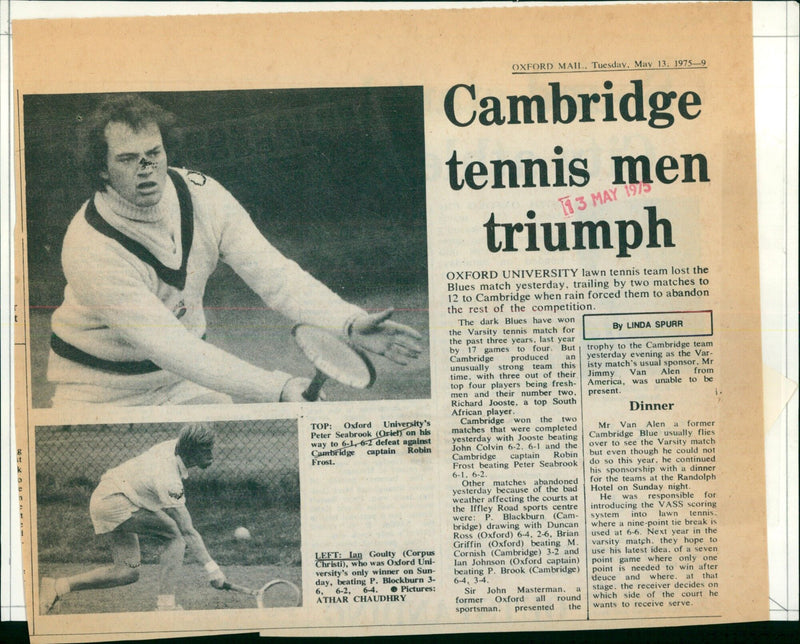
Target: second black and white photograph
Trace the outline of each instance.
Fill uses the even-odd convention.
[[[289,608],[301,605],[300,489],[296,422],[293,418],[203,423],[153,423],[41,426],[36,429],[38,580],[39,615],[252,608]]]
[[[167,92],[24,96],[25,180],[31,391],[32,407],[74,408],[326,400],[429,399],[427,245],[422,87],[365,88]]]

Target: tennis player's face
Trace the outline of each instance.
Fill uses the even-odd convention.
[[[150,123],[137,130],[133,129],[126,123],[112,121],[105,127],[105,137],[108,145],[107,162],[107,171],[100,174],[126,201],[141,207],[153,206],[159,202],[162,196],[167,172],[167,160],[159,127],[154,123]]]

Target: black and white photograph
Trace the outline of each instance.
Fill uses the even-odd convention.
[[[203,423],[184,423],[42,426],[36,428],[38,579],[39,615],[292,607],[301,605],[300,492],[296,420],[273,419]]]
[[[31,399],[33,408],[203,404],[321,400],[429,399],[430,395],[428,296],[422,87],[164,92],[24,96],[25,189],[31,364]]]

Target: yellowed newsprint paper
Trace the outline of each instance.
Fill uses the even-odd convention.
[[[26,588],[31,635],[36,642],[109,640],[248,630],[274,635],[345,635],[622,628],[764,620],[768,616],[750,5],[746,3],[671,3],[24,21],[14,23],[15,102],[18,149],[16,388]]]

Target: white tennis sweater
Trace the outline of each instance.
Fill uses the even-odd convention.
[[[207,326],[202,302],[206,284],[219,259],[230,265],[267,305],[297,322],[309,322],[339,333],[364,310],[347,303],[279,252],[259,232],[242,206],[219,183],[200,173],[179,169],[191,196],[194,214],[190,246],[182,229],[178,192],[168,176],[162,201],[152,207],[140,208],[123,199],[111,188],[95,194],[94,204],[101,219],[129,242],[137,242],[146,252],[134,252],[87,221],[87,202],[74,217],[66,233],[62,251],[62,263],[67,282],[63,303],[52,315],[52,330],[61,340],[94,357],[114,361],[152,361],[162,370],[134,375],[111,373],[74,362],[51,352],[47,378],[56,383],[83,383],[147,391],[185,379],[224,393],[254,401],[277,401],[290,374],[260,369],[202,340]]]
[[[114,490],[124,495],[138,508],[144,508],[153,512],[186,504],[183,482],[188,476],[188,472],[180,456],[174,453],[178,441],[174,439],[159,443],[140,454],[105,472],[100,479],[107,484],[106,490]]]

